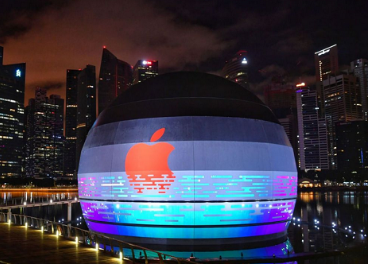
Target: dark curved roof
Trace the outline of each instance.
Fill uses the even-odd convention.
[[[118,121],[144,118],[159,117],[186,116],[214,116],[241,117],[257,119],[278,123],[276,118],[268,107],[255,95],[241,86],[235,83],[221,77],[209,74],[197,72],[175,72],[161,75],[147,80],[141,83],[134,85],[115,99],[110,106],[105,109],[100,115],[95,126]]]

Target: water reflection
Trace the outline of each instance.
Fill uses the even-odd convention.
[[[66,192],[54,191],[0,191],[0,195],[3,199],[0,200],[0,206],[4,206],[21,205],[25,203],[29,204],[30,203],[45,203],[51,201],[49,200],[56,201],[61,201],[74,199],[79,197],[77,191]]]

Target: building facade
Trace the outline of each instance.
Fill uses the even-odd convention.
[[[249,88],[248,79],[248,66],[247,51],[243,50],[239,50],[233,57],[227,61],[226,62],[222,72],[223,77],[237,83],[245,88]]]
[[[317,91],[303,85],[301,88],[296,91],[296,96],[298,120],[298,126],[299,158],[299,166],[301,170],[325,170],[329,169],[328,149],[327,138],[327,128],[325,119],[320,117],[319,111]]]
[[[74,177],[76,174],[76,153],[77,131],[77,106],[78,84],[78,76],[81,70],[76,70],[68,69],[66,73],[66,105],[65,128],[65,138],[64,161],[64,176],[69,177]]]
[[[368,170],[368,121],[352,121],[350,122],[341,122],[336,124],[337,153],[338,169],[347,172],[352,173],[356,172],[360,170]]]
[[[316,82],[322,81],[328,77],[329,75],[333,75],[338,73],[339,69],[338,58],[338,54],[337,45],[335,44],[329,47],[328,47],[316,52],[315,53],[314,58],[315,56]]]
[[[103,51],[99,77],[98,96],[98,112],[100,113],[121,93],[129,88],[132,82],[132,67],[127,63],[119,59],[108,50],[104,46]]]
[[[91,65],[87,65],[86,68],[81,71],[78,76],[77,109],[77,118],[76,135],[77,139],[76,144],[76,168],[78,169],[79,160],[81,151],[86,138],[89,131],[93,124],[96,119],[96,79],[95,66]]]
[[[3,65],[3,48],[0,46],[0,147],[0,177],[21,177],[23,173],[22,167],[24,135],[24,100],[25,84],[26,64],[24,63],[19,64]]]
[[[351,74],[340,74],[335,76],[328,76],[328,78],[323,81],[324,105],[324,110],[327,124],[329,145],[330,167],[332,169],[338,168],[337,159],[335,124],[338,122],[347,122],[355,120],[362,120],[362,107],[359,83],[357,77]]]
[[[361,101],[364,120],[368,120],[368,60],[364,59],[358,59],[356,60],[351,62],[350,67],[351,71],[358,79],[360,85]]]
[[[41,88],[37,88],[35,94],[35,98],[30,99],[27,111],[27,132],[26,155],[26,177],[45,178],[45,177],[54,178],[63,177],[63,161],[64,141],[63,132],[64,110],[64,100],[57,95],[52,95],[48,98],[45,90]]]
[[[133,69],[133,84],[136,84],[143,81],[157,76],[158,74],[158,61],[156,60],[138,60],[136,64]]]

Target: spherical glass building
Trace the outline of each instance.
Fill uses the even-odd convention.
[[[297,172],[293,152],[284,130],[268,107],[263,104],[255,95],[235,83],[214,75],[190,72],[179,72],[161,75],[133,86],[121,95],[106,109],[102,112],[88,135],[82,151],[78,173],[80,201],[85,220],[92,231],[116,237],[122,240],[140,244],[199,245],[216,245],[263,242],[284,237],[294,209],[297,192]]]

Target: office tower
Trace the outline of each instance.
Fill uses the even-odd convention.
[[[77,109],[77,124],[76,131],[77,129],[76,154],[76,168],[78,169],[79,160],[81,151],[85,140],[87,136],[88,132],[92,126],[96,118],[96,81],[95,66],[87,65],[86,68],[81,71],[78,76]]]
[[[24,114],[24,102],[25,80],[25,73],[26,67],[25,63],[7,65],[3,65],[3,48],[0,46],[0,177],[22,177],[22,171],[23,148]]]
[[[362,111],[360,91],[359,83],[356,76],[350,74],[341,74],[334,76],[330,76],[322,82],[324,97],[324,108],[327,125],[329,145],[330,165],[330,169],[336,169],[338,166],[336,158],[337,155],[336,150],[336,145],[335,124],[338,122],[347,122],[362,119]]]
[[[296,106],[295,84],[291,84],[286,81],[284,76],[276,76],[272,78],[272,82],[264,87],[264,95],[265,103],[274,113],[283,127],[287,135],[292,146],[294,151],[295,158],[297,161],[298,145],[298,141],[297,137],[298,133],[298,128]]]
[[[4,47],[0,46],[0,66],[4,65],[3,64],[3,48]]]
[[[317,91],[313,88],[307,87],[306,87],[304,83],[296,85],[299,89],[296,92],[296,96],[298,120],[299,162],[299,166],[301,170],[325,170],[329,169],[329,167],[327,133],[326,120],[320,117],[319,111]]]
[[[156,60],[138,60],[136,64],[133,69],[133,84],[136,84],[150,78],[155,77],[158,75],[158,61]]]
[[[361,96],[362,109],[363,113],[363,117],[366,121],[368,118],[368,60],[364,59],[358,59],[356,60],[351,62],[351,70],[358,79],[359,80]]]
[[[76,153],[77,131],[77,105],[78,83],[78,76],[81,70],[76,70],[68,69],[66,75],[66,105],[65,128],[65,138],[64,161],[64,176],[68,177],[72,177],[76,176]]]
[[[98,112],[100,113],[121,93],[129,88],[132,82],[132,69],[130,65],[124,61],[120,60],[104,47],[103,49],[102,58],[99,77],[98,96]]]
[[[37,88],[35,94],[35,98],[29,100],[29,104],[27,110],[27,134],[26,157],[26,176],[29,177],[42,178],[46,177],[55,178],[63,176],[63,153],[64,145],[63,130],[64,108],[64,100],[57,95],[52,95],[48,98],[45,89]]]
[[[321,81],[325,79],[330,75],[333,74],[331,75],[337,74],[339,70],[337,45],[335,44],[331,46],[316,52],[314,56],[315,58],[316,80],[317,82]]]
[[[368,169],[368,121],[352,121],[350,122],[340,122],[336,124],[337,153],[337,162],[339,170],[352,173],[356,172],[360,170],[364,170]]]
[[[226,62],[222,72],[223,77],[239,84],[245,88],[249,88],[248,81],[248,68],[247,51],[243,50],[239,50],[234,56],[234,57],[227,61]]]

